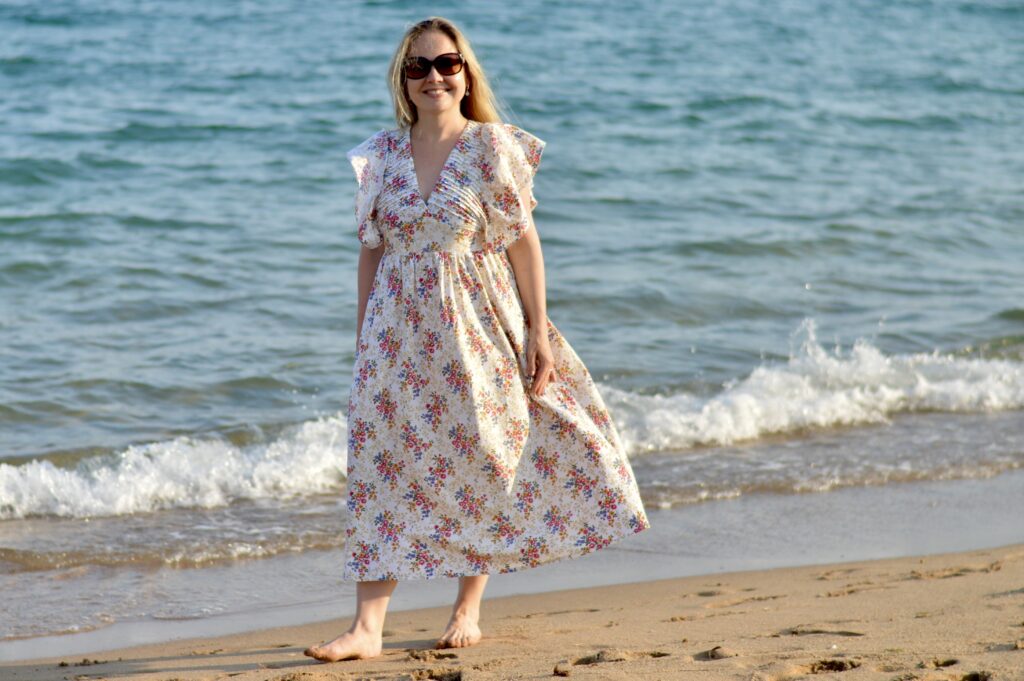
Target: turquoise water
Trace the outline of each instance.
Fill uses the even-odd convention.
[[[754,494],[826,493],[835,488],[997,475],[1024,466],[1024,7],[999,2],[711,3],[528,3],[497,9],[490,3],[177,3],[94,2],[4,3],[0,12],[0,332],[0,520],[0,566],[8,593],[23,593],[0,637],[103,626],[100,606],[40,606],[38,577],[64,571],[204,566],[337,548],[346,425],[344,411],[354,353],[357,243],[352,210],[355,181],[343,152],[393,120],[383,72],[404,25],[434,11],[463,26],[515,122],[548,142],[536,181],[536,222],[544,245],[549,315],[593,372],[628,445],[644,498],[653,510]],[[142,606],[118,611],[114,619],[154,614]],[[186,597],[169,614],[192,613]]]

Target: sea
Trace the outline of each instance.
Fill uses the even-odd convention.
[[[543,246],[548,314],[593,374],[627,449],[653,529],[582,559],[490,579],[496,594],[707,572],[995,546],[1024,539],[1024,5],[1014,0],[959,0],[524,2],[274,1],[5,0],[0,7],[0,487],[0,658],[147,639],[335,617],[354,612],[354,584],[340,582],[349,387],[356,334],[355,178],[344,152],[381,128],[396,126],[385,71],[404,29],[430,14],[450,18],[466,33],[510,121],[547,142],[535,182],[535,221]],[[455,588],[432,581],[399,586],[392,606],[446,602]]]

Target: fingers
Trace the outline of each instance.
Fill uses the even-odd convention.
[[[531,391],[535,397],[543,394],[550,382],[554,382],[558,379],[551,363],[546,363],[534,376]]]

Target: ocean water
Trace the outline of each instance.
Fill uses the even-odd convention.
[[[548,142],[536,181],[536,222],[544,245],[549,315],[590,368],[620,428],[652,520],[736,499],[838,494],[847,489],[1001,479],[1024,465],[1024,8],[1019,3],[930,1],[657,3],[436,3],[178,3],[58,2],[0,4],[0,323],[0,639],[83,631],[131,620],[201,618],[248,608],[253,596],[242,587],[195,599],[195,575],[231,576],[286,560],[331,582],[344,507],[345,414],[356,326],[354,179],[343,152],[377,129],[394,125],[383,72],[406,24],[436,12],[464,27],[514,122]]]

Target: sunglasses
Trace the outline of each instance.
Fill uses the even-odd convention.
[[[455,75],[461,71],[465,62],[461,53],[444,53],[432,60],[422,57],[409,58],[405,61],[404,72],[407,78],[416,80],[426,77],[429,73],[432,67],[436,67],[438,73],[444,76]]]

